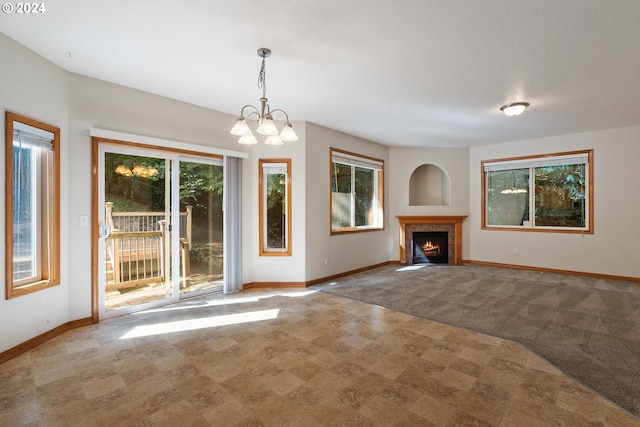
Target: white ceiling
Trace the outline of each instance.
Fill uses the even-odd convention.
[[[391,146],[466,147],[640,124],[640,1],[634,0],[176,0],[44,0],[46,11],[39,15],[0,14],[0,31],[66,70],[236,115],[244,104],[258,104],[261,93],[256,84],[261,60],[255,52],[264,46],[274,51],[266,66],[267,96],[272,107],[285,109],[292,120],[305,120]],[[524,114],[514,118],[503,116],[498,107],[518,100],[532,103]]]

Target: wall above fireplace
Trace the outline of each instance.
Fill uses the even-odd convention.
[[[440,215],[427,215],[425,216],[396,216],[400,225],[400,262],[404,264],[412,264],[412,258],[411,238],[414,231],[444,231],[448,232],[448,264],[462,264],[462,223],[467,216],[465,215],[446,216]]]

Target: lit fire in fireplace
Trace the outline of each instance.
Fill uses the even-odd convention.
[[[438,255],[441,253],[440,251],[440,247],[439,243],[434,245],[432,241],[426,241],[421,247],[421,248],[425,255]]]

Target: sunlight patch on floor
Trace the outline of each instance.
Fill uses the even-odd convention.
[[[420,269],[425,267],[425,264],[419,264],[417,265],[411,265],[400,268],[395,271],[411,271]]]
[[[314,290],[306,290],[304,291],[285,291],[277,292],[271,291],[267,292],[261,291],[256,291],[256,295],[238,296],[243,294],[218,295],[207,300],[201,299],[207,297],[200,297],[196,300],[190,301],[184,301],[174,304],[140,311],[132,314],[137,315],[141,315],[153,313],[173,311],[228,305],[235,304],[250,303],[254,303],[264,299],[278,296],[297,297],[305,297],[319,291]]]
[[[216,316],[162,323],[134,327],[134,328],[119,339],[126,339],[143,337],[196,330],[208,328],[269,320],[277,319],[279,313],[279,309],[269,309],[228,315]]]

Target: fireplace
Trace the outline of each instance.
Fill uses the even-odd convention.
[[[412,264],[437,263],[448,263],[448,232],[444,231],[414,231],[412,235]]]
[[[411,216],[403,216],[400,215],[396,217],[399,221],[400,231],[399,259],[401,264],[413,264],[413,232],[444,232],[448,234],[447,243],[447,249],[443,250],[441,245],[441,252],[448,255],[445,262],[449,264],[462,265],[462,224],[467,215],[433,215]]]

